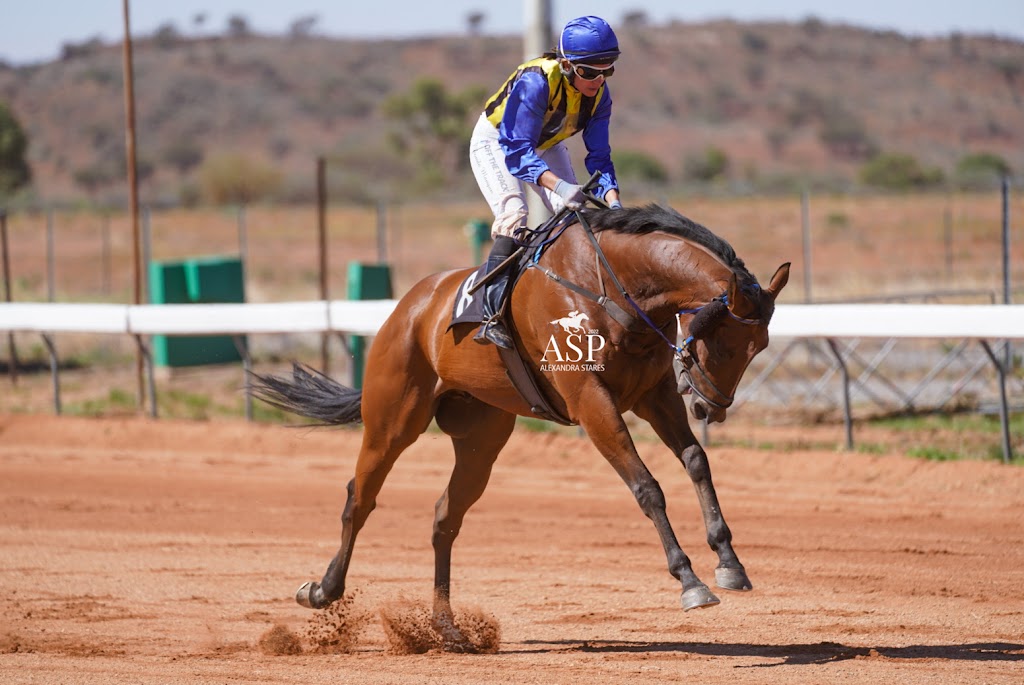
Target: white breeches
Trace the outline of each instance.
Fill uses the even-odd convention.
[[[527,211],[526,192],[527,188],[539,195],[547,209],[554,214],[561,210],[564,204],[560,196],[535,184],[522,182],[509,172],[499,140],[498,131],[482,114],[473,131],[470,146],[470,162],[476,180],[495,217],[491,230],[492,237],[503,235],[511,237],[515,230],[527,227]],[[559,143],[539,154],[555,175],[571,183],[577,183],[572,167],[568,150],[564,144]]]

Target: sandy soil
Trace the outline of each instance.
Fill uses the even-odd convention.
[[[343,487],[352,472],[359,431],[293,429],[225,421],[212,423],[0,415],[0,681],[7,683],[671,683],[1021,683],[1024,670],[1024,470],[990,462],[933,463],[896,456],[713,448],[710,454],[720,498],[755,589],[750,593],[725,593],[718,607],[684,614],[651,524],[642,516],[627,489],[585,440],[564,435],[517,432],[496,467],[489,490],[470,514],[455,550],[453,599],[457,609],[478,610],[501,627],[500,651],[494,655],[395,654],[377,617],[388,603],[427,601],[433,576],[430,534],[434,502],[446,483],[452,459],[446,437],[429,432],[399,460],[358,543],[349,579],[352,615],[369,615],[352,654],[314,653],[307,635],[315,614],[296,605],[291,597],[301,581],[319,579],[337,544]],[[692,486],[665,449],[643,442],[641,452],[666,492],[678,536],[703,578],[711,584],[716,559],[706,545]],[[301,655],[276,655],[265,646],[273,628],[300,637]]]

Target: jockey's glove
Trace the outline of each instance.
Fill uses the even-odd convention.
[[[570,183],[561,178],[553,189],[553,192],[562,198],[566,207],[571,210],[577,210],[581,208],[586,200],[580,185]]]
[[[622,203],[617,199],[609,202],[609,209],[615,210],[622,209]]]

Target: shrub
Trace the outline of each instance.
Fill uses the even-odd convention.
[[[687,179],[705,182],[710,182],[724,178],[729,166],[729,159],[725,152],[716,146],[708,146],[702,154],[688,157],[684,164],[684,175]]]
[[[973,153],[964,156],[957,162],[955,173],[958,185],[966,189],[978,189],[990,186],[1001,178],[1012,174],[1012,169],[1005,159],[998,155],[991,153]]]
[[[204,163],[200,173],[202,190],[205,197],[213,204],[248,203],[273,196],[282,187],[282,177],[280,171],[237,153],[226,153],[209,159]]]
[[[661,184],[669,181],[669,174],[663,165],[655,158],[643,152],[627,150],[613,152],[613,160],[617,176],[636,181],[657,184]]]
[[[944,180],[944,174],[940,168],[924,169],[913,156],[900,153],[882,153],[873,158],[862,167],[860,174],[862,182],[868,185],[880,188],[899,191],[931,187],[941,184]]]
[[[32,176],[27,160],[28,139],[20,123],[4,104],[0,102],[0,197],[29,184]]]

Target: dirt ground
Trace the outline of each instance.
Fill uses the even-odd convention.
[[[344,484],[351,476],[360,438],[357,430],[315,430],[230,421],[194,422],[0,415],[0,679],[5,683],[671,683],[1021,683],[1024,672],[1024,470],[995,463],[921,461],[898,456],[808,450],[789,453],[721,447],[709,450],[719,496],[755,591],[719,594],[721,605],[684,614],[654,531],[628,491],[584,438],[517,431],[497,465],[488,491],[469,515],[455,549],[453,599],[456,610],[477,611],[501,628],[500,650],[490,655],[396,654],[377,617],[386,606],[427,602],[433,573],[430,534],[434,502],[446,483],[452,460],[447,437],[429,432],[399,460],[357,545],[349,578],[351,623],[368,616],[351,654],[316,652],[309,636],[315,613],[300,607],[291,599],[299,583],[320,577],[336,548]],[[716,558],[707,547],[694,492],[682,469],[659,444],[642,442],[639,449],[665,491],[676,532],[699,574],[711,585]],[[275,632],[299,637],[302,654],[281,655],[266,645]]]

